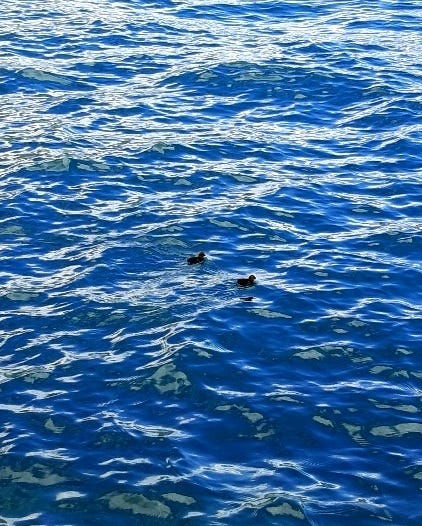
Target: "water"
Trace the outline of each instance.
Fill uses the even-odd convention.
[[[198,1],[15,1],[3,3],[0,18],[1,207],[0,212],[0,423],[0,524],[29,526],[138,525],[417,525],[422,519],[419,494],[421,478],[421,312],[420,308],[421,252],[421,6],[419,1]],[[203,249],[208,256],[205,264],[188,266],[185,258]],[[236,287],[236,278],[256,274],[256,286],[243,290]]]

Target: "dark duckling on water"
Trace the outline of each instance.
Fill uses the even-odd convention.
[[[188,258],[187,257],[187,261],[188,265],[196,264],[198,263],[202,263],[205,261],[206,257],[205,253],[201,251],[202,252],[199,252],[197,256],[192,256]]]
[[[240,286],[244,287],[248,287],[253,285],[256,278],[254,275],[251,275],[247,278],[239,278],[237,281],[237,285]]]

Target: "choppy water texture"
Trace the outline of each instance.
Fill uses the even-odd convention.
[[[421,237],[420,213],[422,82],[421,2],[417,1],[186,1],[12,0],[0,10],[1,205],[0,210],[0,523],[10,525],[224,525],[413,526],[421,523],[421,313],[420,309]],[[188,266],[185,258],[203,249],[208,257],[204,264]],[[255,273],[256,286],[238,290],[235,279]]]

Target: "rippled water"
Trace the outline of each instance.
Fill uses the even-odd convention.
[[[84,0],[51,2],[12,0],[0,10],[0,184],[2,200],[0,211],[0,524],[15,525],[319,525],[417,525],[422,519],[419,493],[421,484],[421,211],[422,7],[419,1],[186,1]],[[205,264],[188,266],[185,258],[203,249],[208,256]],[[235,279],[254,273],[258,278],[253,288],[239,289]]]

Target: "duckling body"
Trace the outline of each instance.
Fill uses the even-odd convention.
[[[243,287],[248,287],[253,285],[256,278],[254,275],[251,275],[247,278],[239,278],[237,281],[237,285]]]
[[[202,252],[199,252],[197,256],[192,256],[188,258],[187,259],[188,266],[189,265],[196,264],[204,262],[206,257],[205,253],[201,251]]]

